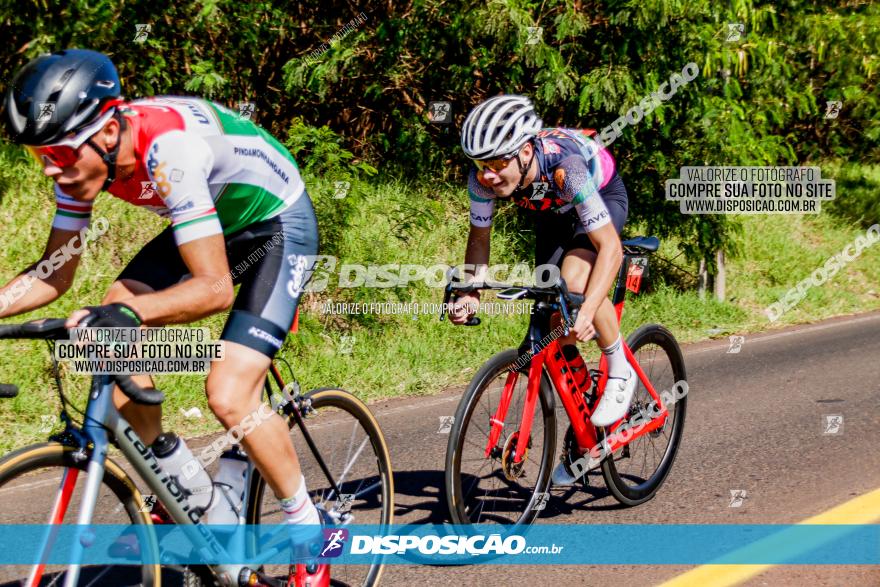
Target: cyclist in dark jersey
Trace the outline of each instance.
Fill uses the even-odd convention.
[[[188,323],[232,307],[221,338],[225,341],[225,360],[213,362],[205,385],[209,407],[228,430],[259,409],[264,377],[292,324],[300,295],[310,276],[318,245],[316,217],[296,164],[289,152],[262,128],[219,105],[195,98],[161,97],[131,102],[122,101],[116,68],[105,55],[88,50],[69,50],[39,57],[26,65],[10,86],[6,103],[8,130],[15,141],[27,145],[55,183],[56,214],[42,260],[55,259],[61,249],[69,258],[46,277],[32,278],[27,269],[0,289],[0,295],[15,292],[11,303],[0,308],[0,318],[25,313],[54,301],[70,288],[82,251],[71,255],[67,244],[89,227],[92,205],[100,190],[169,218],[171,225],[144,246],[112,284],[101,306],[84,308],[71,314],[67,326],[133,327]],[[285,421],[276,414],[256,427],[240,441],[278,499],[288,524],[312,524],[320,534],[320,516],[309,496]],[[161,432],[161,408],[134,404],[116,388],[113,401],[144,442],[152,443]],[[328,567],[296,565],[297,584],[328,585]],[[134,377],[141,386],[153,386],[149,375]],[[44,104],[53,104],[51,116],[45,116]],[[232,285],[241,283],[239,294],[235,298]]]
[[[586,369],[574,345],[576,340],[587,341],[596,336],[598,344],[608,361],[609,377],[605,392],[591,419],[596,426],[610,426],[628,411],[637,380],[624,355],[616,315],[608,294],[623,258],[620,236],[628,211],[627,193],[610,154],[589,138],[589,132],[564,128],[543,129],[529,98],[513,95],[492,97],[479,105],[468,115],[462,130],[462,148],[475,163],[468,180],[471,224],[464,263],[475,265],[477,280],[489,261],[491,223],[496,199],[510,199],[534,220],[536,235],[535,265],[550,264],[558,266],[569,288],[586,296],[570,335],[560,340],[563,350],[575,369]],[[454,323],[463,324],[478,310],[479,291],[459,298],[451,318]],[[561,485],[573,480],[561,462],[553,476],[554,482]]]

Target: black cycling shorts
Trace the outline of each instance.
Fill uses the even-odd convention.
[[[280,348],[292,324],[301,294],[312,273],[318,248],[317,220],[309,197],[305,192],[297,201],[275,217],[249,226],[225,237],[230,274],[223,279],[241,285],[220,339],[242,344],[272,358]],[[140,250],[117,278],[139,281],[158,291],[172,286],[189,277],[190,273],[179,253],[170,225]],[[218,292],[227,285],[221,280],[212,286]]]
[[[572,250],[581,248],[596,252],[595,247],[586,232],[576,210],[574,208],[563,214],[556,214],[549,211],[531,214],[534,218],[536,238],[535,265],[551,264],[561,267],[565,254]],[[625,184],[616,172],[608,184],[598,191],[608,211],[613,225],[619,236],[622,232],[628,213],[628,198]]]

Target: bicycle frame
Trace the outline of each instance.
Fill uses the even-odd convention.
[[[191,506],[171,477],[164,473],[152,450],[139,437],[113,404],[113,379],[106,375],[95,375],[92,380],[82,431],[69,428],[78,444],[82,458],[86,458],[86,447],[91,444],[92,448],[87,467],[88,476],[76,524],[83,528],[91,524],[102,482],[110,441],[109,428],[123,454],[161,502],[171,517],[186,533],[196,551],[209,553],[219,559],[232,558],[227,549],[220,544],[208,526],[200,521],[201,513]],[[48,524],[57,525],[62,523],[76,485],[79,469],[67,468],[63,475]],[[338,495],[339,489],[304,425],[299,409],[293,408],[285,411],[292,414],[334,491]],[[210,564],[222,585],[237,586],[239,574],[246,565],[240,564]],[[83,547],[78,539],[74,544],[64,587],[75,587],[80,573]],[[257,566],[275,555],[287,546],[283,543],[276,546],[267,545],[251,563]],[[40,560],[45,560],[54,542],[55,530],[50,528],[42,543]],[[26,584],[35,587],[39,584],[46,564],[41,563],[34,566]],[[254,466],[249,459],[243,504],[247,505]],[[286,391],[277,368],[272,364],[271,372],[282,391]],[[267,376],[266,390],[274,411],[278,406],[271,395]],[[244,553],[243,544],[234,544],[234,552]],[[151,548],[157,547],[150,527]],[[240,514],[240,523],[245,523],[243,510]]]
[[[581,389],[571,376],[571,366],[563,355],[557,331],[548,332],[553,310],[536,302],[527,337],[532,355],[525,401],[519,425],[517,443],[513,457],[513,463],[521,463],[527,449],[542,376],[547,375],[560,398],[570,421],[579,449],[585,453],[592,451],[599,443],[597,431],[589,419],[592,413],[585,397],[590,388]],[[659,408],[659,414],[637,430],[630,430],[631,434],[625,440],[616,434],[605,434],[605,454],[610,454],[634,440],[663,426],[669,414],[661,399],[624,340],[622,342],[625,355],[637,376]],[[631,265],[635,255],[626,254],[620,268],[612,300],[619,325],[622,317],[626,289],[638,292],[642,273],[641,265]],[[497,410],[490,420],[490,432],[484,456],[489,456],[500,438],[519,373],[512,369],[507,376]],[[599,363],[600,376],[596,384],[597,389],[595,403],[602,397],[607,381],[607,363],[604,354]],[[623,419],[609,429],[612,433],[622,424]],[[551,340],[548,344],[542,346],[544,340]]]
[[[220,556],[228,553],[205,524],[201,523],[199,511],[193,508],[172,478],[164,473],[152,450],[142,442],[131,426],[116,409],[112,401],[114,384],[111,377],[104,375],[93,376],[80,439],[80,449],[84,451],[89,442],[93,445],[87,467],[88,475],[77,520],[79,527],[85,527],[91,524],[104,474],[110,439],[107,428],[111,430],[121,451],[148,486],[161,501],[174,521],[184,529],[195,548]],[[68,468],[64,473],[54,505],[50,524],[60,524],[64,517],[78,477],[78,469]],[[81,541],[75,541],[64,587],[74,587],[78,580],[83,552]],[[236,585],[242,565],[214,565],[218,578],[227,585]],[[41,563],[34,568],[26,584],[34,586],[38,584],[44,567]],[[51,536],[47,536],[41,550],[43,560],[51,547]]]

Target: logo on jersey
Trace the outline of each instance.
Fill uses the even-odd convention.
[[[171,210],[172,214],[179,214],[187,210],[191,209],[195,207],[195,203],[192,201],[188,201],[175,207]]]
[[[545,139],[541,141],[543,148],[544,154],[558,154],[561,152],[561,148],[558,143],[551,141]]]
[[[490,222],[492,219],[492,215],[484,216],[479,215],[471,213],[470,216],[472,223],[479,223]]]
[[[206,113],[194,103],[189,101],[182,102],[190,112],[199,124],[210,125],[210,121]]]
[[[345,529],[339,529],[323,528],[324,538],[324,543],[322,551],[320,555],[321,558],[330,558],[340,556],[343,552],[343,547],[349,536],[349,530]]]
[[[597,214],[587,219],[585,226],[586,229],[589,229],[592,225],[602,223],[599,225],[604,224],[604,222],[609,216],[607,209],[601,211]]]
[[[167,198],[171,191],[171,187],[165,170],[166,164],[164,161],[159,162],[159,148],[158,143],[154,143],[149,151],[147,159],[147,168],[154,181],[154,194],[156,191],[161,198]],[[142,190],[141,199],[146,199]]]

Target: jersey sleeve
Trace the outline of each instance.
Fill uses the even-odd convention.
[[[222,233],[222,229],[208,185],[208,178],[214,162],[214,155],[206,141],[199,136],[174,129],[161,135],[148,148],[147,169],[158,193],[170,213],[175,240],[178,246],[197,239]]]
[[[585,228],[586,232],[591,232],[611,222],[609,213],[599,193],[599,188],[602,184],[603,176],[600,161],[594,157],[588,163],[583,157],[572,156],[565,159],[559,164],[554,172],[554,180],[561,194],[563,200],[570,202],[574,205]]]
[[[494,208],[494,193],[488,188],[484,186],[479,182],[476,169],[472,169],[469,175],[468,184],[468,190],[470,202],[470,224],[477,227],[490,227],[492,223],[493,212]]]
[[[74,199],[64,193],[56,183],[54,188],[56,205],[56,209],[52,224],[52,228],[71,231],[80,231],[89,226],[93,203],[91,202],[81,202]]]

